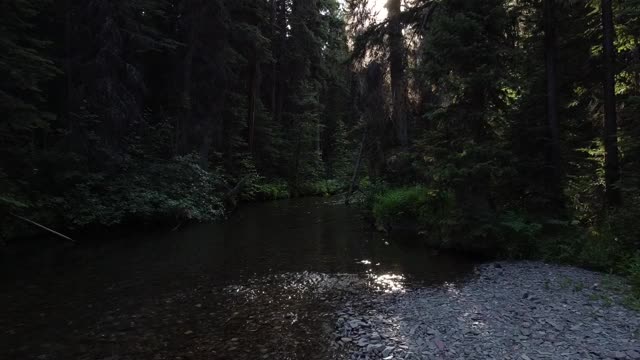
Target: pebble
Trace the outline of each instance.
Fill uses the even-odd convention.
[[[635,333],[640,326],[640,314],[621,305],[624,294],[615,293],[607,286],[593,286],[589,285],[615,282],[617,288],[626,286],[622,279],[571,267],[551,265],[535,262],[501,262],[477,266],[475,277],[460,284],[415,288],[410,291],[357,294],[340,309],[335,334],[346,346],[337,348],[351,359],[489,359],[595,359],[640,359],[640,342]],[[577,284],[585,284],[580,291],[575,291]]]
[[[627,356],[632,359],[640,359],[640,353],[637,351],[633,350],[629,350],[628,352],[627,350]]]
[[[389,356],[395,349],[395,347],[391,346],[387,346],[382,352],[381,356],[385,357]]]

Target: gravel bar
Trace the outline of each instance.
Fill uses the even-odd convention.
[[[571,267],[551,265],[535,262],[500,262],[478,266],[472,279],[459,285],[449,283],[436,287],[401,290],[389,293],[366,294],[352,300],[338,311],[336,327],[332,344],[336,351],[349,359],[553,359],[640,359],[640,314],[621,305],[626,285],[621,278]]]

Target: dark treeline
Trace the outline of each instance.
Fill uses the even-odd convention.
[[[375,165],[368,170],[372,180],[379,174],[388,181],[370,184],[369,201],[379,225],[387,229],[414,223],[434,245],[468,249],[498,251],[514,257],[539,257],[572,262],[607,270],[628,270],[629,264],[640,264],[636,253],[640,232],[634,222],[640,215],[640,143],[639,139],[640,61],[640,1],[484,0],[401,1],[388,0],[386,4],[389,14],[385,22],[361,28],[355,39],[352,57],[366,68],[370,99],[368,128],[376,145],[368,155]],[[347,1],[351,10],[363,9],[362,1]],[[388,118],[374,116],[384,110]]]
[[[439,245],[500,249],[514,256],[542,256],[573,260],[605,269],[627,263],[637,246],[640,205],[640,0],[571,1],[567,0],[387,0],[387,16],[380,21],[367,0],[206,0],[58,1],[3,1],[1,73],[0,182],[3,217],[15,213],[68,228],[167,218],[205,220],[219,218],[235,200],[252,200],[347,191],[350,198],[362,195],[382,227],[390,228],[409,221]]]
[[[0,184],[3,215],[11,211],[70,228],[97,224],[110,225],[133,220],[166,218],[206,220],[219,218],[229,197],[248,199],[322,193],[335,190],[345,175],[350,106],[350,73],[344,17],[336,0],[309,1],[199,0],[170,1],[156,0],[113,1],[109,0],[27,1],[3,1],[2,6],[1,111],[3,115],[0,131]]]

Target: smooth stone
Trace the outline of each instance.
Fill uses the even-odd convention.
[[[385,357],[389,356],[395,349],[395,347],[389,346],[386,346],[382,352],[382,356]]]
[[[631,350],[627,351],[627,356],[628,356],[632,359],[640,359],[640,353],[634,350]]]

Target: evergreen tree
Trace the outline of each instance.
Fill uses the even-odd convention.
[[[0,111],[3,115],[0,121],[0,183],[0,209],[12,209],[30,204],[31,197],[29,193],[29,181],[39,175],[36,163],[37,150],[45,144],[46,135],[50,130],[55,117],[47,103],[48,93],[48,82],[59,73],[52,59],[50,49],[51,43],[42,33],[37,21],[46,4],[44,1],[7,1],[0,3],[0,11],[3,15],[0,21],[0,45],[3,50],[0,56]],[[1,217],[5,211],[0,211]]]

